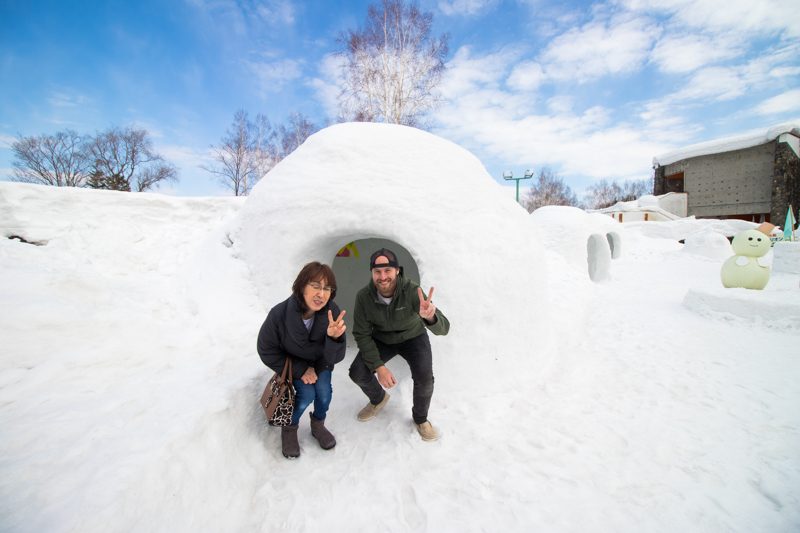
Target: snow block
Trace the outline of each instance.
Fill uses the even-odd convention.
[[[685,307],[700,315],[715,319],[759,325],[783,329],[795,329],[800,328],[800,302],[798,290],[767,291],[738,288],[722,288],[710,290],[689,289],[682,302]]]

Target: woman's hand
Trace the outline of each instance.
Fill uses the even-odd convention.
[[[307,369],[301,377],[301,381],[305,384],[312,384],[316,383],[317,379],[317,375],[313,367],[308,367]]]
[[[327,335],[334,339],[337,339],[345,332],[346,328],[343,318],[346,313],[343,309],[336,320],[333,319],[332,311],[328,309],[328,316],[329,324],[327,330]]]

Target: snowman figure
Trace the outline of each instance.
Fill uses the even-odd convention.
[[[725,288],[743,288],[761,290],[766,286],[769,280],[771,268],[771,241],[768,235],[772,225],[765,222],[759,228],[743,231],[735,235],[732,242],[732,247],[735,255],[727,259],[721,267],[721,279]]]

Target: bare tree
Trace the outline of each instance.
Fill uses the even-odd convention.
[[[537,177],[532,184],[527,194],[524,196],[522,204],[529,212],[532,212],[540,207],[549,205],[578,206],[578,201],[576,196],[569,186],[548,167],[541,169]]]
[[[438,98],[435,92],[445,68],[445,60],[448,50],[446,34],[436,38],[431,37],[433,15],[429,12],[421,12],[415,3],[404,0],[381,0],[379,4],[369,5],[365,29],[345,32],[339,39],[343,49],[338,54],[344,58],[343,72],[344,86],[339,100],[342,116],[353,120],[383,122],[416,126],[423,115],[437,104]]]
[[[277,161],[277,150],[274,143],[276,135],[267,118],[260,114],[256,116],[255,122],[249,120],[247,112],[242,109],[235,113],[233,122],[218,146],[213,146],[215,166],[201,166],[206,170],[216,175],[221,183],[232,190],[235,196],[247,195],[255,184]]]
[[[123,129],[113,127],[105,131],[97,134],[88,146],[88,154],[92,163],[90,186],[97,188],[140,192],[148,190],[164,181],[177,181],[177,169],[165,161],[163,157],[154,151],[147,130],[128,127]]]
[[[311,135],[316,132],[318,128],[306,117],[300,113],[291,113],[288,125],[280,125],[278,129],[278,137],[280,140],[280,148],[279,159],[283,159],[296,149]]]
[[[653,177],[637,180],[630,180],[623,182],[622,186],[623,194],[622,201],[629,201],[637,199],[645,195],[652,195],[654,191],[654,182]]]
[[[12,144],[12,150],[16,159],[13,163],[14,169],[13,181],[59,186],[67,186],[80,187],[85,184],[87,177],[88,162],[85,150],[86,139],[74,131],[66,130],[50,135],[41,135],[37,137],[21,137]]]
[[[585,202],[588,207],[594,209],[600,209],[611,206],[620,201],[631,201],[640,198],[641,196],[653,193],[653,179],[648,179],[624,181],[621,185],[616,181],[610,181],[603,179],[587,188],[587,192]]]

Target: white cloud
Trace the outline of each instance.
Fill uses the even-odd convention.
[[[607,178],[639,179],[649,176],[652,156],[664,150],[667,145],[653,140],[646,131],[629,126],[611,124],[606,109],[595,107],[578,114],[569,112],[547,115],[531,115],[515,120],[500,108],[489,107],[466,109],[461,105],[442,113],[451,119],[441,121],[444,125],[438,133],[469,146],[480,146],[482,152],[511,166],[520,165],[548,166],[567,176],[580,176],[597,179]],[[470,117],[463,121],[462,116]]]
[[[757,92],[774,92],[779,83],[785,86],[792,83],[791,78],[798,75],[797,67],[784,65],[785,62],[796,62],[795,56],[800,48],[800,44],[784,46],[778,49],[765,51],[761,55],[741,64],[728,66],[712,66],[701,68],[685,79],[682,85],[674,92],[645,104],[645,110],[641,115],[643,119],[653,121],[668,120],[681,114],[687,106],[695,107],[699,105],[705,106],[718,101],[730,101]]]
[[[770,98],[766,100],[756,107],[755,111],[759,114],[764,115],[784,113],[792,112],[800,110],[800,89],[793,89]]]
[[[619,3],[634,11],[653,13],[660,12],[671,16],[679,27],[701,28],[711,33],[722,32],[734,32],[765,35],[783,34],[787,37],[800,37],[800,18],[797,14],[797,0],[620,0]]]
[[[518,59],[518,53],[511,51],[502,51],[488,54],[478,57],[474,56],[471,48],[466,46],[458,49],[452,59],[448,62],[446,71],[440,88],[447,99],[459,98],[472,92],[478,87],[499,87],[510,68],[512,63]]]
[[[52,107],[61,108],[74,108],[87,105],[90,101],[88,97],[84,95],[71,92],[67,90],[57,90],[50,93],[51,94],[47,97],[47,101]]]
[[[295,21],[295,9],[292,0],[265,0],[257,3],[249,8],[249,12],[257,15],[258,19],[271,26],[282,25],[292,25]],[[247,8],[243,8],[247,13]]]
[[[508,85],[513,89],[525,91],[532,91],[537,89],[541,85],[545,78],[544,71],[541,65],[535,61],[528,61],[517,64],[513,69],[507,81]]]
[[[275,27],[293,25],[295,21],[295,8],[291,0],[232,1],[208,0],[189,0],[187,1],[205,15],[215,29],[241,36],[246,35],[250,32],[259,30],[262,26]]]
[[[645,62],[653,42],[659,30],[648,18],[616,16],[609,20],[595,20],[579,28],[572,29],[556,37],[542,54],[539,59],[547,76],[559,80],[569,80],[583,82],[610,74],[618,74],[639,70]]]
[[[264,93],[275,92],[281,90],[283,86],[289,82],[300,78],[302,74],[301,62],[296,60],[288,59],[284,59],[270,62],[245,60],[244,62],[248,69],[254,76],[259,90]]]
[[[573,112],[574,102],[572,96],[562,95],[558,95],[548,99],[546,103],[549,111],[554,114],[567,114]]]
[[[547,112],[535,111],[530,96],[502,89],[502,81],[513,64],[514,54],[495,54],[474,58],[466,48],[458,51],[448,73],[449,98],[444,106],[435,113],[437,133],[481,154],[483,159],[494,159],[511,166],[520,165],[549,166],[566,176],[574,175],[592,178],[642,178],[648,176],[653,155],[664,150],[668,145],[653,138],[646,130],[627,125],[615,124],[610,110],[599,105],[577,112],[573,110],[575,103],[569,95],[557,95],[547,100]]]
[[[334,54],[330,54],[324,57],[319,67],[319,76],[311,79],[307,84],[315,90],[317,100],[320,101],[326,112],[327,116],[332,117],[338,116],[339,112],[338,100],[342,85],[343,87],[342,74],[343,58]]]
[[[461,15],[475,15],[493,9],[497,4],[499,0],[439,0],[438,5],[441,12],[446,16]]]
[[[747,80],[741,68],[725,67],[709,67],[697,71],[688,81],[687,85],[672,96],[673,100],[699,100],[703,99],[716,100],[730,100],[745,94],[748,84]]]
[[[651,54],[651,59],[662,71],[670,73],[686,73],[716,62],[740,56],[744,51],[741,45],[735,40],[722,35],[712,36],[697,34],[676,35],[669,33],[657,43]]]
[[[0,149],[10,149],[13,143],[17,141],[17,138],[9,135],[0,134]]]

